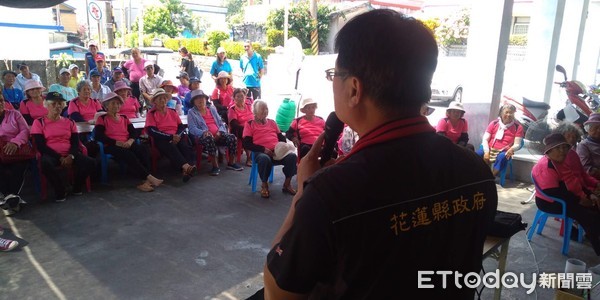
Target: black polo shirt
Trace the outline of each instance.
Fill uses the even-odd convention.
[[[464,275],[470,272],[480,273],[483,245],[497,206],[497,196],[494,178],[489,169],[474,152],[455,145],[446,138],[430,132],[411,135],[365,148],[342,162],[321,170],[305,186],[303,194],[296,207],[293,225],[268,255],[267,264],[279,287],[287,291],[311,295],[311,299],[399,299],[411,295],[421,295],[428,299],[473,299],[474,289],[454,287],[454,276],[447,277],[447,287],[442,289],[442,276],[430,276],[434,289],[418,289],[418,271],[459,271]]]

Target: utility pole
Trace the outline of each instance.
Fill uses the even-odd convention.
[[[313,55],[318,55],[319,50],[318,45],[318,32],[317,27],[318,23],[317,18],[317,13],[318,9],[317,4],[317,0],[311,0],[310,5],[310,12],[312,19],[313,24],[315,29],[311,32],[311,48]]]
[[[114,48],[114,29],[112,4],[109,0],[105,4],[106,10],[105,8],[106,14],[106,20],[105,25],[106,23],[107,38],[108,48]]]
[[[90,15],[89,10],[89,4],[88,0],[86,0],[86,11],[87,29],[87,38],[88,40],[91,39],[90,27],[89,16]],[[86,47],[87,45],[87,40],[86,42]]]
[[[143,19],[144,11],[143,13],[144,7],[144,1],[142,0],[142,3],[141,3],[139,12],[138,17],[138,47],[143,47],[143,30],[144,24]]]

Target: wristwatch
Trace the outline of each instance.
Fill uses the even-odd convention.
[[[75,158],[73,154],[69,154],[69,156],[73,161],[74,159]]]

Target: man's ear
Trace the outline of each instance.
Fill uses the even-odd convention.
[[[350,107],[354,107],[360,103],[362,99],[363,94],[363,85],[361,81],[356,77],[352,77],[348,80],[350,81],[350,87],[349,85],[350,91],[350,98],[349,105]]]

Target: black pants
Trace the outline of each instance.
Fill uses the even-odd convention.
[[[574,201],[566,201],[566,212],[567,216],[577,221],[584,229],[588,238],[589,238],[596,253],[600,255],[600,213],[596,207],[588,208],[580,205]],[[536,204],[539,209],[545,212],[555,214],[562,214],[562,207],[560,203],[556,202],[549,202],[537,197],[536,198]]]
[[[302,158],[309,152],[312,146],[313,145],[302,143],[301,142],[298,148],[299,156],[301,158]]]
[[[170,161],[174,168],[181,170],[182,166],[186,164],[193,164],[194,159],[193,154],[193,150],[188,140],[188,136],[183,136],[181,140],[176,144],[169,141],[154,139],[154,144],[158,149],[162,155],[166,156]]]
[[[41,160],[41,165],[42,171],[45,176],[47,181],[52,185],[55,191],[56,199],[59,199],[64,197],[66,193],[66,185],[59,173],[58,167],[60,166],[60,160],[51,156],[46,155],[42,155]],[[76,154],[73,162],[73,166],[75,169],[73,189],[75,191],[81,191],[85,181],[93,171],[95,167],[95,160],[80,153]]]
[[[253,100],[260,99],[261,99],[261,88],[259,87],[247,87],[248,91],[248,96],[252,97]]]
[[[150,175],[149,171],[150,161],[150,153],[149,148],[145,145],[138,145],[137,143],[133,143],[129,149],[122,148],[115,145],[111,146],[107,146],[105,149],[106,153],[114,156],[115,160],[126,163],[129,171],[137,177],[143,180],[147,178],[148,175]]]
[[[271,172],[273,165],[283,165],[283,172],[286,178],[290,178],[296,175],[297,169],[297,155],[294,153],[289,154],[281,160],[274,160],[266,154],[261,152],[254,152],[254,156],[258,166],[258,173],[263,183],[267,182]]]
[[[0,164],[0,192],[6,196],[10,194],[18,195],[21,189],[24,179],[24,174],[26,170],[27,166],[30,162],[30,159],[25,161],[18,162],[7,164]]]
[[[133,97],[139,100],[139,98],[141,94],[140,89],[139,82],[131,82],[130,89],[131,87],[131,92]]]

